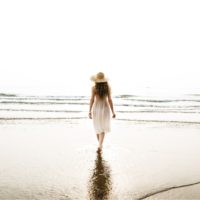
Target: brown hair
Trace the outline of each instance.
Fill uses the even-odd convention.
[[[95,85],[96,93],[102,98],[109,95],[109,87],[107,82],[96,82]]]

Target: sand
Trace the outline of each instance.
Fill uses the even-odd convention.
[[[1,121],[0,128],[0,199],[5,200],[32,200],[36,199],[41,200],[62,200],[109,199],[113,200],[166,199],[174,200],[179,199],[189,200],[200,199],[200,135],[199,131],[200,125],[195,125],[178,123],[140,123],[113,121],[112,128],[112,132],[106,135],[103,151],[97,152],[97,143],[91,120],[86,119],[73,123],[63,120],[55,121],[32,121],[28,120],[14,121]]]

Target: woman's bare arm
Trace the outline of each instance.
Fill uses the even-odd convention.
[[[94,101],[95,95],[95,91],[93,86],[92,88],[92,92],[90,100],[89,113],[89,118],[92,119],[92,114],[91,113]]]
[[[115,112],[114,111],[113,103],[111,95],[111,89],[109,88],[108,100],[110,108],[112,112],[113,118],[117,117],[116,116]]]

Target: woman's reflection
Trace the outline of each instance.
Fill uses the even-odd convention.
[[[101,151],[97,151],[97,157],[95,161],[95,166],[92,172],[91,179],[90,177],[89,184],[89,199],[92,200],[107,200],[109,197],[111,189],[111,181],[110,168],[106,161],[102,159],[102,153]]]

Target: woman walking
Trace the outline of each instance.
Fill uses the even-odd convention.
[[[105,133],[110,132],[110,109],[112,112],[112,117],[114,118],[116,117],[113,106],[113,102],[111,96],[111,89],[109,85],[108,84],[108,80],[104,75],[104,73],[100,72],[95,75],[91,77],[91,80],[95,82],[95,86],[92,87],[92,92],[90,101],[89,114],[89,119],[93,119],[93,123],[99,144],[98,149],[101,151],[105,134]]]

